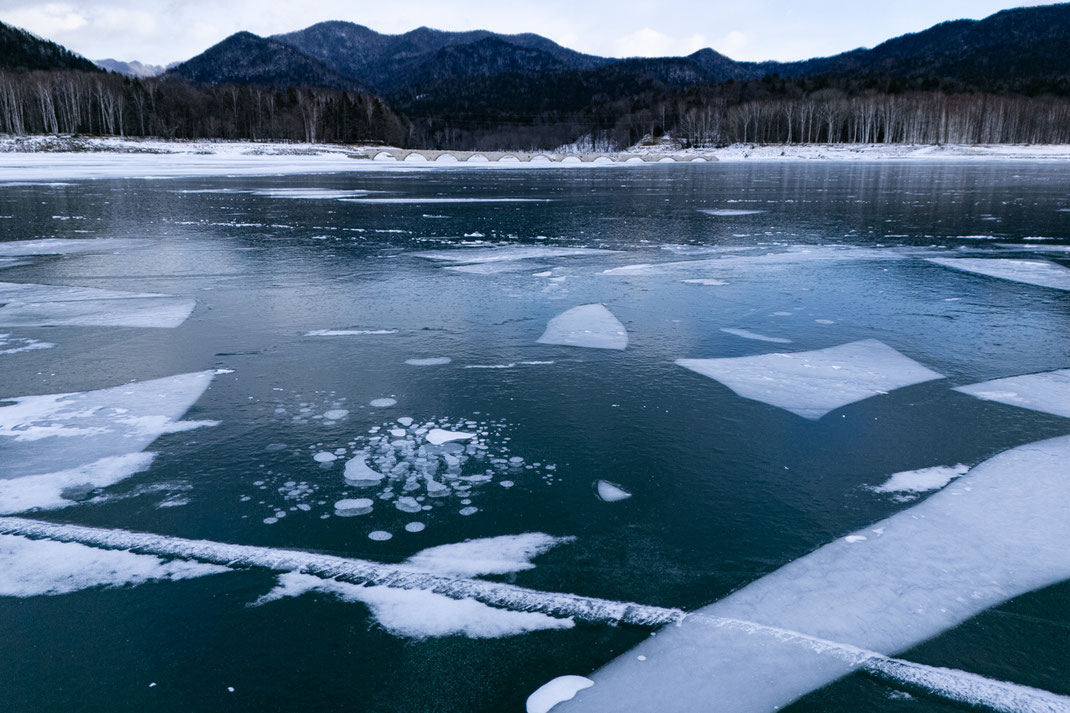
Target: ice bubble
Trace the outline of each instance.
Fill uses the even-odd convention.
[[[392,539],[392,534],[386,531],[378,530],[368,533],[368,538],[375,541],[384,541]]]
[[[452,360],[450,357],[433,357],[429,358],[415,358],[406,360],[405,363],[409,365],[418,366],[429,366],[449,364]]]
[[[334,461],[338,459],[338,456],[330,452],[325,451],[321,451],[314,454],[313,458],[316,462],[323,463],[329,463]]]
[[[397,499],[395,506],[399,511],[412,513],[421,511],[421,505],[414,497],[408,496],[402,496]]]
[[[426,440],[433,445],[441,445],[451,441],[473,439],[477,434],[470,433],[449,431],[437,428],[433,428],[426,434]]]
[[[343,517],[347,517],[363,515],[372,512],[374,504],[372,500],[367,498],[356,498],[352,499],[342,499],[334,503],[335,514]]]
[[[341,419],[345,417],[349,414],[349,411],[345,409],[336,409],[325,412],[323,415],[325,419],[333,420],[337,420]]]
[[[367,464],[365,455],[358,455],[346,462],[344,473],[344,478],[348,484],[360,487],[365,487],[377,485],[381,482],[384,476],[380,473],[370,468]]]
[[[375,399],[370,402],[370,405],[377,408],[381,408],[390,407],[396,405],[397,401],[395,399],[386,397],[387,398],[381,398]]]
[[[402,417],[397,419],[397,423],[407,428],[413,423],[413,419],[410,417]]]
[[[465,516],[469,516],[475,514],[480,510],[474,506],[468,506],[462,508],[458,511],[460,515]]]
[[[598,480],[595,485],[598,497],[605,502],[616,502],[630,498],[633,494],[616,484],[605,480]]]
[[[407,532],[414,533],[418,533],[422,531],[426,528],[425,524],[421,522],[408,522],[404,527]]]

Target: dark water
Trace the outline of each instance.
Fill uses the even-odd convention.
[[[0,330],[57,344],[53,349],[0,356],[0,396],[83,391],[211,368],[226,368],[186,417],[221,421],[219,426],[162,436],[153,467],[105,491],[114,498],[36,515],[49,520],[255,545],[293,547],[394,563],[430,546],[473,538],[535,531],[578,538],[538,559],[536,568],[500,579],[528,587],[690,609],[709,603],[832,540],[909,506],[864,489],[895,472],[941,464],[975,464],[1003,449],[1070,432],[1066,419],[974,399],[948,386],[1070,366],[1070,296],[1058,291],[951,271],[917,258],[795,263],[783,269],[736,272],[723,287],[682,283],[695,275],[627,276],[599,274],[624,265],[713,257],[682,246],[883,246],[890,250],[939,246],[966,254],[1026,255],[993,245],[1039,236],[1069,242],[1070,173],[1058,165],[820,165],[784,164],[410,173],[99,182],[0,187],[0,239],[127,237],[154,240],[146,249],[44,258],[0,272],[0,280],[164,293],[196,298],[194,314],[178,329],[43,327]],[[184,581],[26,598],[0,598],[0,711],[521,711],[528,693],[558,674],[587,674],[637,643],[646,632],[593,625],[493,639],[398,637],[384,630],[362,605],[315,594],[249,607],[274,584],[267,573],[236,572]],[[428,529],[415,535],[401,529],[413,516],[383,507],[366,517],[321,519],[335,500],[355,493],[341,479],[342,460],[325,467],[311,459],[404,416],[494,422],[499,448],[556,469],[520,470],[509,490],[492,483],[472,489],[476,515],[463,517],[452,504],[421,515]],[[862,339],[879,340],[949,377],[852,404],[814,422],[751,400],[671,363],[676,358],[753,355],[786,348],[723,333],[721,327],[740,327],[793,340],[790,350],[817,349]],[[1070,695],[1070,587],[1065,583],[1016,598],[901,655]],[[475,242],[608,248],[621,254],[534,260],[530,270],[488,275],[456,273],[411,252]],[[629,330],[629,347],[619,352],[536,344],[548,319],[572,306],[605,303]],[[793,703],[789,711],[944,711],[950,705],[923,697],[899,700],[888,687],[857,674]],[[195,190],[266,188],[371,189],[399,197],[551,198],[546,203],[353,203]],[[317,486],[311,510],[264,523],[284,502],[275,489],[288,480]],[[160,509],[164,491],[123,498],[152,483],[179,484],[188,505]],[[602,477],[626,487],[634,497],[612,505],[595,498],[592,483]],[[397,329],[390,335],[308,337],[319,329]],[[311,417],[340,406],[351,413],[333,425]],[[406,359],[450,356],[445,366],[413,367]],[[753,215],[710,216],[698,209],[763,210]],[[554,362],[503,369],[464,369],[524,361]],[[398,406],[378,410],[367,403],[388,395]],[[366,537],[379,528],[395,535],[384,543]]]

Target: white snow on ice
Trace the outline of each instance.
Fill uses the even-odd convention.
[[[38,541],[10,535],[0,535],[0,596],[23,597],[64,594],[94,587],[116,587],[135,585],[154,580],[174,581],[230,571],[227,567],[179,560],[165,562],[156,556],[135,554],[124,551],[106,550],[75,543],[63,543],[44,540]]]
[[[1070,269],[1049,261],[1041,260],[970,258],[929,258],[930,262],[954,269],[1011,281],[1070,291]]]
[[[55,344],[30,338],[15,337],[7,333],[0,333],[0,355],[14,354],[51,348],[55,346]]]
[[[1010,377],[957,387],[954,390],[986,400],[994,401],[1070,418],[1070,369],[1060,370]]]
[[[915,493],[926,492],[943,488],[955,478],[967,473],[970,469],[962,463],[954,466],[936,466],[910,471],[904,471],[895,473],[881,485],[872,488],[873,492],[884,493]]]
[[[574,537],[555,537],[542,533],[534,532],[517,535],[509,535],[471,540],[428,548],[409,558],[406,563],[421,570],[459,577],[474,577],[491,574],[504,574],[532,569],[536,566],[530,560],[557,546],[574,541]]]
[[[864,340],[819,350],[789,353],[776,353],[747,357],[708,359],[677,359],[677,364],[722,383],[740,396],[782,408],[809,419],[818,419],[834,409],[896,389],[944,377],[877,340]]]
[[[537,341],[541,343],[591,348],[622,350],[626,348],[628,343],[627,331],[622,323],[603,304],[588,304],[569,309],[550,320],[543,334]]]
[[[1070,476],[1070,435],[1017,447],[991,458],[920,503],[852,535],[854,542],[839,538],[686,617],[681,624],[665,628],[590,676],[596,683],[554,712],[619,713],[624,700],[630,709],[682,713],[716,707],[735,713],[769,713],[853,671],[865,655],[851,656],[842,645],[893,655],[946,631],[1007,600],[1070,578]],[[961,675],[951,681],[967,699],[972,688],[993,685],[981,677]],[[838,643],[839,651],[806,636]]]

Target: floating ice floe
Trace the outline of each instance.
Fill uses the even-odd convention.
[[[775,343],[791,343],[792,340],[784,338],[766,336],[746,329],[738,328],[722,328],[721,331],[736,336],[753,340]]]
[[[1070,291],[1070,269],[1046,260],[1029,260],[998,258],[929,258],[930,262],[966,272],[984,275],[1011,281]]]
[[[195,308],[195,300],[162,294],[125,292],[91,288],[3,282],[0,287],[0,326],[104,326],[174,328],[182,324]]]
[[[0,596],[23,597],[64,594],[94,587],[115,587],[135,585],[154,580],[178,580],[231,571],[225,567],[182,560],[164,561],[156,556],[134,554],[129,552],[98,549],[80,544],[33,540],[11,535],[0,535]]]
[[[347,336],[380,335],[395,334],[399,331],[395,329],[346,329],[338,330],[324,329],[306,332],[304,336]]]
[[[936,466],[910,471],[904,471],[895,473],[881,485],[872,488],[873,492],[884,493],[917,493],[926,492],[943,488],[954,479],[969,472],[969,468],[963,464],[958,464],[954,466]]]
[[[371,401],[369,403],[372,407],[381,408],[385,408],[393,406],[397,404],[397,400],[389,397],[384,397],[382,398],[378,398]]]
[[[995,456],[920,503],[852,535],[853,543],[842,537],[669,626],[590,676],[596,683],[553,712],[618,713],[624,701],[630,710],[684,713],[713,708],[740,713],[764,713],[782,709],[800,697],[858,669],[875,652],[891,655],[908,649],[1014,597],[1070,579],[1070,476],[1070,435],[1018,447]],[[933,685],[961,700],[1003,699],[1006,711],[1027,710],[1010,705],[999,689],[1014,686],[969,674],[920,667],[923,675],[912,680],[923,688]],[[1032,706],[1029,711],[1066,709],[1068,699],[1033,690],[1034,701],[1048,700],[1050,707]],[[905,668],[886,659],[874,661],[878,668]]]
[[[764,213],[766,211],[760,210],[734,209],[699,209],[698,212],[713,216],[722,217],[729,217],[746,216]]]
[[[543,685],[530,695],[526,701],[526,713],[547,713],[558,704],[573,699],[578,692],[594,685],[593,681],[585,677],[574,675],[564,675],[556,678]]]
[[[1052,371],[1004,378],[954,388],[954,390],[986,400],[998,402],[1070,418],[1070,369]]]
[[[833,410],[848,404],[896,389],[944,377],[876,340],[864,340],[819,350],[789,353],[774,353],[757,356],[713,359],[678,359],[677,364],[720,382],[742,397],[773,405],[809,419],[818,419]]]
[[[619,251],[588,248],[577,248],[515,245],[489,248],[459,248],[443,250],[435,250],[412,253],[416,257],[458,264],[512,263],[518,261],[534,259],[547,259],[560,257],[584,256],[614,254]],[[529,263],[528,267],[540,268]]]
[[[115,238],[51,239],[41,239],[0,242],[0,258],[92,253],[144,247],[153,243],[144,239]]]
[[[603,304],[588,304],[569,309],[550,320],[543,334],[537,341],[541,343],[591,348],[622,350],[626,348],[628,343],[627,331],[622,323]]]
[[[178,420],[204,392],[212,380],[213,371],[180,375],[88,392],[17,397],[0,400],[0,512],[16,512],[32,508],[53,508],[69,505],[86,491],[111,485],[147,468],[154,454],[140,452],[160,435],[216,423],[211,421],[183,422]]]
[[[618,502],[632,497],[632,493],[626,490],[619,485],[605,480],[598,480],[595,485],[598,497],[605,502]]]
[[[445,443],[460,440],[466,440],[474,438],[477,434],[463,432],[449,431],[438,428],[432,428],[426,435],[426,440],[431,444],[437,446],[441,445]]]
[[[15,337],[7,333],[0,333],[0,355],[14,354],[24,352],[53,348],[55,344],[29,338]]]
[[[418,358],[408,359],[404,362],[408,365],[417,366],[428,366],[443,365],[451,363],[452,359],[449,357],[431,357],[429,358]]]

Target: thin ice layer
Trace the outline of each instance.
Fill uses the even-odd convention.
[[[139,453],[160,435],[196,425],[177,422],[207,388],[213,377],[213,371],[202,371],[87,392],[27,396],[2,399],[0,407],[0,481],[60,472],[82,467],[109,458]]]
[[[954,390],[986,400],[994,401],[1070,418],[1070,368],[1054,371],[1003,378],[975,384],[957,387]]]
[[[1070,291],[1070,269],[1049,261],[1041,260],[970,258],[929,258],[930,262],[954,269],[998,278],[1011,281]]]
[[[0,535],[0,596],[21,597],[64,594],[93,587],[115,587],[140,584],[152,580],[166,580],[173,581],[229,571],[227,567],[180,560],[166,562],[155,556],[95,548],[75,543],[65,543],[27,539],[11,535]]]
[[[742,397],[777,406],[809,419],[818,419],[834,409],[892,390],[944,377],[876,340],[864,340],[819,350],[789,353],[774,353],[749,357],[709,359],[678,359],[677,364],[720,382]]]
[[[540,343],[592,348],[622,350],[626,348],[628,343],[627,331],[622,323],[603,304],[587,304],[570,309],[549,320],[543,335],[536,341]]]
[[[901,652],[1011,598],[1070,578],[1070,435],[1018,447],[995,456],[919,504],[859,532],[826,545],[663,630],[593,674],[594,685],[554,712],[618,713],[624,700],[630,709],[683,713],[715,707],[735,713],[769,713],[848,673],[861,663],[800,637],[786,635],[788,630],[885,654]],[[985,682],[959,678],[960,685],[989,685]],[[742,624],[751,621],[771,629]]]
[[[173,328],[183,324],[195,307],[195,300],[162,294],[125,292],[91,288],[4,282],[0,286],[0,326],[107,326]]]

